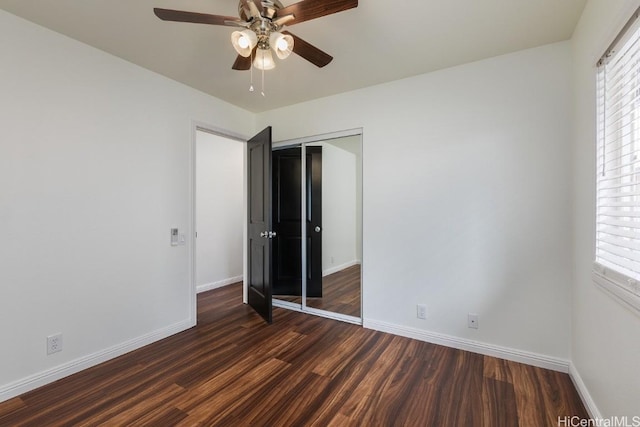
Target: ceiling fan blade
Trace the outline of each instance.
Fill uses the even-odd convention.
[[[240,55],[238,55],[232,67],[233,70],[249,70],[251,66],[251,57],[244,57]]]
[[[155,15],[162,20],[167,21],[181,22],[198,23],[213,25],[232,25],[245,26],[246,23],[236,17],[229,16],[215,15],[192,12],[166,9],[158,8],[154,8]]]
[[[287,31],[281,33],[289,35],[294,38],[294,43],[293,52],[312,63],[318,67],[323,67],[330,63],[333,59],[333,57],[295,35]]]
[[[354,8],[358,6],[358,0],[304,0],[278,10],[276,17],[291,14],[295,15],[295,18],[286,24],[290,26],[302,22],[322,17],[328,15]]]

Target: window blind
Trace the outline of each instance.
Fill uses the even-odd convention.
[[[627,283],[631,289],[637,290],[636,281],[640,282],[640,27],[637,19],[632,19],[599,63],[597,69],[597,141],[596,246],[595,261],[608,277]]]

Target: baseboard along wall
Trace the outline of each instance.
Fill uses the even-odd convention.
[[[188,319],[167,327],[133,339],[86,356],[71,361],[0,387],[0,402],[2,402],[63,378],[117,357],[195,326],[195,322]]]
[[[196,291],[198,293],[200,293],[219,288],[235,283],[243,281],[243,276],[236,276],[218,281],[197,286]]]

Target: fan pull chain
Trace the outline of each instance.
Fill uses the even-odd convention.
[[[261,69],[262,73],[262,89],[261,94],[264,98],[265,97],[265,93],[264,90],[265,86],[264,81],[265,81],[264,76],[264,60],[265,62],[264,55],[264,51],[262,51],[262,57],[261,55],[262,65]]]
[[[251,59],[250,76],[250,86],[249,90],[250,92],[254,92],[253,79],[253,50],[250,55],[251,55]]]

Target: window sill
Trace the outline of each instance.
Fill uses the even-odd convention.
[[[619,302],[631,308],[636,314],[640,314],[640,297],[630,285],[626,286],[617,282],[597,271],[592,272],[592,278],[595,284]]]

